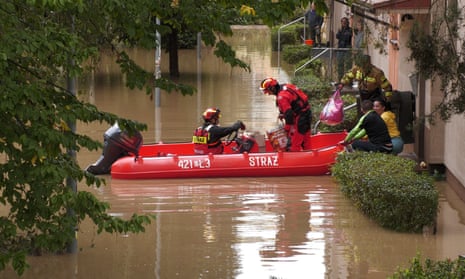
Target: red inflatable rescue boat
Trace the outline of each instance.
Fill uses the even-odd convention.
[[[337,153],[343,151],[344,147],[338,144],[347,135],[346,131],[335,133],[318,133],[311,136],[311,149],[306,151],[294,152],[279,151],[282,142],[272,137],[266,139],[251,135],[242,135],[224,143],[224,154],[194,155],[192,143],[162,143],[141,145],[137,154],[128,153],[124,156],[115,160],[110,166],[102,167],[99,163],[103,161],[110,162],[103,157],[108,155],[104,153],[97,163],[88,167],[88,171],[95,174],[107,173],[111,168],[111,177],[115,179],[153,179],[178,178],[227,177],[261,177],[292,176],[311,176],[328,174],[331,166],[335,163]],[[109,137],[104,138],[110,141]],[[132,142],[128,140],[124,142]]]

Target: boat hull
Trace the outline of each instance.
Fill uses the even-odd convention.
[[[344,149],[337,143],[345,138],[346,132],[341,133],[319,134],[312,136],[312,150],[297,152],[276,152],[270,151],[271,147],[267,141],[264,152],[245,152],[237,155],[227,147],[224,154],[193,155],[191,150],[193,150],[192,145],[188,143],[170,144],[158,144],[143,146],[139,152],[140,156],[136,158],[128,156],[119,159],[111,166],[111,177],[117,179],[149,179],[182,178],[225,177],[304,176],[324,175],[329,173],[331,165],[335,163],[337,153]]]

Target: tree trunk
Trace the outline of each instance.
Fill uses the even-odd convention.
[[[176,77],[176,78],[180,76],[179,70],[178,59],[178,32],[176,29],[172,29],[172,33],[169,36],[168,48],[169,52],[169,65],[170,77]]]

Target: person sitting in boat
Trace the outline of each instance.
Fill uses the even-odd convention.
[[[312,113],[311,112],[311,107],[308,101],[308,96],[301,90],[292,84],[284,84],[280,85],[276,79],[272,78],[265,78],[260,85],[260,90],[266,95],[276,95],[276,103],[280,113],[279,118],[285,120],[285,124],[284,129],[286,130],[288,137],[291,141],[289,151],[298,151],[310,149],[310,133]]]
[[[221,117],[220,110],[216,108],[207,108],[202,115],[204,121],[203,125],[197,128],[194,132],[193,140],[194,146],[194,152],[197,154],[219,154],[223,153],[224,148],[222,142],[222,138],[229,135],[234,132],[240,129],[245,130],[245,126],[243,122],[239,120],[230,126],[224,127],[219,126],[219,118]]]

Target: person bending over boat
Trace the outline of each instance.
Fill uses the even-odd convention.
[[[352,146],[354,150],[388,153],[392,153],[393,146],[388,131],[387,127],[384,121],[377,112],[373,110],[373,102],[369,100],[364,100],[361,105],[361,109],[363,114],[356,126],[352,129],[346,137],[340,144],[348,145],[352,142]],[[366,135],[369,140],[362,139]]]
[[[223,153],[224,147],[222,143],[222,138],[229,135],[235,131],[240,129],[245,130],[245,126],[243,122],[239,120],[230,126],[224,127],[219,126],[219,118],[221,117],[220,110],[216,108],[207,108],[202,115],[204,121],[203,125],[197,128],[194,132],[193,140],[194,146],[194,152],[199,155],[212,153],[213,154],[219,154]]]
[[[381,117],[385,122],[387,126],[390,137],[393,145],[393,149],[392,154],[396,155],[402,152],[403,150],[404,143],[401,137],[401,135],[397,125],[395,113],[390,110],[390,106],[382,99],[378,99],[374,101],[373,108]]]
[[[308,101],[308,96],[301,90],[292,84],[284,84],[280,85],[276,79],[272,78],[265,78],[260,85],[260,90],[266,95],[276,95],[276,103],[280,113],[279,118],[285,120],[285,125],[284,127],[291,142],[289,151],[298,151],[310,149],[310,137],[311,119],[312,115],[311,111],[311,107]]]

